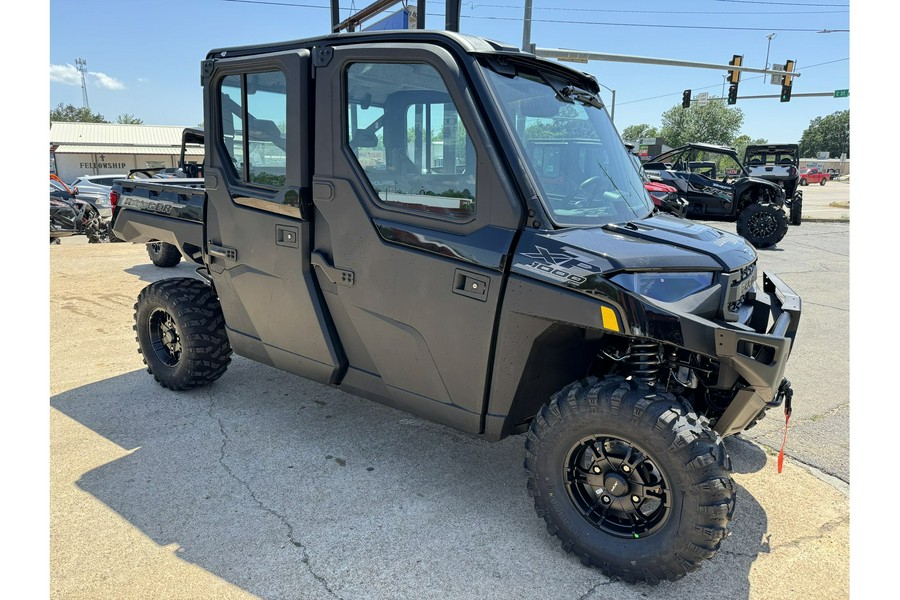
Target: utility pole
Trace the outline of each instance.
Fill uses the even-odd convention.
[[[523,35],[522,50],[526,52],[531,52],[531,32],[532,10],[532,0],[525,0],[524,7],[523,30]]]
[[[83,108],[89,110],[89,104],[86,83],[86,71],[87,73],[86,64],[87,64],[85,60],[81,58],[77,58],[75,62],[77,70],[81,73],[81,77],[83,97]]]

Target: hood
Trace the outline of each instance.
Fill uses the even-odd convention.
[[[591,275],[611,276],[623,271],[673,271],[708,270],[732,272],[756,261],[757,253],[744,238],[699,223],[668,216],[663,214],[632,222],[588,228],[573,228],[556,231],[526,231],[518,244],[512,267],[513,272],[555,283],[562,283],[577,287],[579,282]]]

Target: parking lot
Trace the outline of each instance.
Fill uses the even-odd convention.
[[[145,284],[163,278],[196,276],[188,264],[161,270],[150,263],[143,245],[86,243],[85,238],[68,238],[50,249],[50,585],[52,597],[63,599],[202,598],[486,599],[791,598],[849,598],[849,209],[830,205],[850,200],[848,183],[804,188],[804,224],[792,228],[777,247],[759,252],[761,270],[777,273],[803,298],[803,316],[788,371],[795,393],[784,473],[774,467],[785,421],[772,413],[751,431],[728,440],[739,495],[732,533],[714,560],[683,580],[654,587],[612,581],[562,551],[534,513],[522,470],[523,438],[518,436],[493,444],[236,356],[227,373],[209,388],[177,393],[161,388],[144,370],[132,330],[134,300]],[[734,232],[732,223],[715,225]]]

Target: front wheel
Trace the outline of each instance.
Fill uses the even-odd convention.
[[[84,231],[89,243],[103,243],[103,235],[101,218],[96,210],[90,207],[87,211],[83,219]]]
[[[526,442],[525,467],[537,514],[546,520],[548,531],[560,539],[564,549],[577,555],[584,564],[598,567],[608,576],[654,584],[664,579],[676,580],[699,568],[703,560],[712,558],[725,538],[735,505],[735,490],[730,474],[730,460],[720,437],[671,393],[656,391],[634,381],[589,379],[571,384],[558,392],[533,420]]]
[[[232,350],[226,333],[224,319],[219,301],[211,287],[196,278],[172,278],[158,281],[146,286],[140,293],[135,308],[135,329],[139,350],[149,373],[164,387],[174,390],[183,390],[210,384],[223,374],[231,360]]]
[[[778,206],[767,203],[753,203],[743,208],[738,216],[736,225],[737,233],[746,239],[756,248],[767,248],[775,245],[782,240],[788,230],[788,221],[784,211]]]
[[[181,260],[181,254],[179,250],[176,246],[165,242],[155,241],[147,244],[148,254],[154,265],[163,268],[168,268],[176,266]]]

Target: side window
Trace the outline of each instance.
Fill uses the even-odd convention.
[[[402,64],[356,63],[347,68],[346,91],[348,119],[344,138],[384,206],[466,220],[476,213],[476,158],[474,146],[440,75],[433,66],[418,63]]]
[[[250,184],[279,189],[285,185],[286,163],[286,145],[285,138],[287,116],[286,79],[281,71],[264,72],[225,76],[221,82],[220,94],[223,140],[224,146],[239,179]]]
[[[222,114],[222,127],[224,146],[239,177],[243,179],[244,167],[243,140],[243,94],[242,75],[230,75],[223,79],[220,90],[220,103]]]

